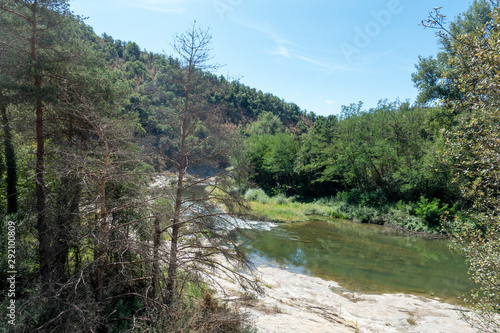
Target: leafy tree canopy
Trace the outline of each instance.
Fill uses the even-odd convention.
[[[461,100],[463,97],[456,84],[459,74],[453,69],[457,67],[452,66],[451,62],[457,55],[457,45],[456,41],[457,37],[471,33],[482,26],[486,23],[491,21],[491,14],[496,2],[487,0],[475,0],[469,9],[463,13],[459,14],[456,19],[449,24],[449,28],[445,28],[446,21],[446,17],[439,14],[438,10],[430,15],[429,19],[422,22],[423,27],[436,28],[443,28],[437,32],[439,44],[441,45],[442,51],[438,53],[436,57],[432,56],[428,57],[419,57],[418,64],[415,65],[417,71],[412,74],[412,79],[416,88],[420,91],[416,102],[423,105],[444,100]]]

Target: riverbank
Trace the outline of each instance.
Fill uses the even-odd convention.
[[[253,219],[283,223],[301,223],[316,217],[348,219],[357,222],[393,226],[393,229],[407,234],[422,235],[434,235],[443,234],[442,226],[440,221],[441,215],[449,215],[455,210],[434,200],[430,202],[424,198],[415,203],[407,203],[401,202],[390,204],[368,204],[370,200],[354,199],[352,194],[341,193],[335,197],[320,198],[310,201],[297,200],[293,197],[286,197],[280,194],[274,197],[267,196],[265,192],[259,189],[248,189],[244,197],[250,209]]]
[[[334,281],[326,281],[319,278],[298,274],[275,268],[260,266],[254,273],[263,291],[261,295],[247,293],[231,280],[218,278],[219,288],[217,296],[248,314],[250,320],[258,332],[318,332],[443,332],[460,333],[477,332],[461,319],[462,313],[467,313],[467,309],[425,297],[403,294],[366,295],[346,290]]]

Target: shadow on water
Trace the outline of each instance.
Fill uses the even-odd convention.
[[[351,290],[366,293],[404,293],[438,297],[449,302],[460,303],[459,297],[467,293],[472,287],[468,276],[464,258],[450,250],[450,240],[432,240],[413,237],[389,235],[383,232],[383,226],[359,224],[343,220],[334,220],[330,222],[320,221],[312,221],[298,225],[283,225],[267,231],[256,231],[256,237],[246,243],[249,255],[257,266],[263,264],[334,281]]]

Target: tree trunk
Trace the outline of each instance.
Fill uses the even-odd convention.
[[[44,178],[44,119],[44,107],[42,97],[42,78],[39,67],[37,54],[38,24],[37,15],[38,1],[34,0],[32,6],[32,16],[31,47],[31,51],[30,56],[33,63],[35,96],[36,133],[36,141],[37,145],[36,158],[35,178],[36,186],[35,190],[36,195],[37,224],[39,247],[39,266],[43,287],[46,291],[49,285],[51,268],[50,261],[50,240],[48,226],[46,216],[46,198]]]
[[[74,176],[63,177],[61,184],[60,197],[58,201],[58,205],[62,213],[59,215],[55,224],[54,237],[54,269],[57,278],[62,282],[67,275],[68,261],[68,256],[72,241],[72,234],[79,219],[79,206],[82,188],[78,181],[78,178]]]
[[[152,276],[152,286],[151,297],[156,300],[156,294],[159,287],[160,264],[159,261],[159,249],[161,242],[161,237],[160,220],[157,216],[154,220],[154,226],[153,249],[153,253]]]
[[[48,284],[50,279],[50,273],[51,269],[50,264],[50,239],[48,233],[49,231],[46,216],[46,199],[44,179],[44,147],[43,124],[43,107],[40,101],[38,99],[36,110],[36,140],[37,144],[36,163],[36,178],[36,197],[37,223],[39,247],[39,265],[43,284]],[[41,87],[41,79],[37,81],[37,86]]]
[[[178,250],[179,232],[181,220],[181,208],[183,189],[183,175],[184,174],[180,173],[177,185],[176,198],[174,206],[174,213],[170,246],[170,250],[168,272],[166,287],[165,303],[168,307],[171,305],[174,297],[177,267],[178,266],[177,259]]]
[[[176,189],[176,196],[174,206],[170,253],[169,260],[168,274],[166,286],[166,295],[165,302],[167,306],[170,306],[173,300],[175,290],[176,274],[178,264],[177,261],[179,235],[179,231],[181,224],[182,202],[184,189],[183,185],[184,177],[187,167],[187,160],[186,143],[188,128],[188,112],[190,93],[189,88],[190,80],[189,82],[190,76],[188,76],[186,94],[183,111],[183,122],[181,128],[181,140],[179,162],[177,169],[177,173],[178,177]]]
[[[101,233],[98,247],[97,264],[97,281],[96,300],[100,308],[98,312],[102,320],[97,329],[98,333],[106,333],[108,330],[105,319],[105,312],[102,304],[101,303],[104,297],[104,279],[106,271],[106,259],[108,235],[108,221],[107,217],[108,213],[106,203],[106,189],[109,166],[110,166],[110,151],[108,143],[103,135],[106,158],[105,156],[105,162],[103,174],[100,178],[100,182],[99,186],[100,192],[99,198],[100,202],[100,231]]]
[[[101,179],[100,188],[100,230],[101,234],[97,251],[97,261],[96,284],[96,301],[99,308],[97,312],[100,318],[97,330],[98,333],[104,333],[108,332],[105,317],[105,311],[101,303],[104,297],[104,283],[106,259],[106,252],[107,236],[108,232],[107,223],[106,196],[106,190],[105,192],[106,181],[104,175]]]
[[[4,131],[4,144],[6,161],[7,175],[6,179],[7,187],[7,214],[13,214],[17,213],[18,209],[17,178],[17,169],[15,152],[12,140],[12,135],[9,121],[7,113],[7,109],[5,105],[1,103],[0,107],[0,111],[2,119],[2,124]],[[3,96],[0,92],[0,98]]]

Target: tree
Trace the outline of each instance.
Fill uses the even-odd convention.
[[[437,59],[432,56],[426,58],[419,56],[419,63],[414,67],[418,70],[411,76],[415,86],[419,91],[416,101],[416,103],[424,105],[434,102],[438,102],[444,99],[458,99],[458,93],[446,78],[446,68],[448,67],[446,63]]]
[[[16,156],[14,146],[12,128],[8,108],[12,101],[7,94],[12,94],[11,89],[13,85],[12,79],[15,74],[16,62],[15,56],[11,51],[8,44],[4,43],[0,43],[0,114],[3,131],[4,150],[6,170],[6,182],[7,214],[12,214],[18,211],[17,175]],[[0,15],[0,40],[11,40],[13,36],[9,28],[11,21],[4,15]]]
[[[4,35],[1,43],[11,51],[10,57],[18,57],[17,64],[19,69],[9,82],[20,82],[22,86],[14,87],[14,93],[25,97],[29,102],[35,113],[36,160],[35,175],[37,222],[39,249],[39,258],[40,272],[45,285],[49,283],[52,264],[50,258],[50,246],[51,242],[47,217],[46,203],[47,197],[45,181],[45,163],[46,155],[45,144],[47,136],[46,127],[47,112],[56,98],[59,84],[63,82],[66,76],[67,67],[74,58],[75,54],[70,53],[76,51],[69,46],[74,39],[74,25],[69,21],[72,17],[66,0],[32,0],[15,2],[7,1],[0,2],[0,13],[9,23],[9,35]],[[4,38],[8,36],[13,38]]]
[[[447,38],[453,39],[456,54],[451,60],[450,65],[455,68],[453,73],[457,79],[456,84],[464,98],[458,103],[454,103],[453,107],[461,114],[458,126],[445,132],[447,161],[453,166],[456,173],[456,180],[460,186],[464,197],[470,200],[473,205],[464,219],[456,219],[454,226],[459,230],[455,233],[456,247],[464,252],[470,265],[470,273],[474,281],[480,287],[471,296],[471,300],[478,311],[473,315],[466,318],[483,331],[498,332],[500,328],[498,318],[500,299],[500,280],[498,274],[500,263],[500,186],[498,182],[500,171],[498,166],[500,162],[500,96],[499,92],[500,72],[500,9],[496,3],[489,21],[466,34],[451,35]],[[441,13],[437,12],[434,26],[443,30]]]
[[[279,118],[279,117],[270,112],[263,112],[257,116],[257,122],[253,122],[248,131],[250,135],[256,135],[269,134],[273,135],[279,133],[283,131],[283,124]]]
[[[0,117],[2,118],[2,122],[4,141],[6,171],[6,180],[7,214],[13,214],[17,213],[18,209],[17,176],[17,167],[16,156],[13,142],[11,125],[9,120],[8,111],[4,96],[0,93]]]
[[[500,311],[500,280],[498,274],[498,268],[500,264],[500,187],[498,183],[500,172],[498,166],[500,162],[500,148],[498,134],[500,130],[500,108],[497,104],[491,107],[476,109],[472,114],[465,116],[461,119],[460,127],[446,133],[447,155],[449,161],[455,166],[456,174],[456,181],[460,183],[463,196],[473,203],[467,219],[455,221],[456,232],[454,233],[457,249],[464,253],[469,263],[469,271],[473,280],[479,287],[477,291],[471,294],[470,300],[478,311],[477,315],[468,317],[473,324],[484,331],[497,333],[500,329],[500,323],[497,316]]]
[[[126,61],[132,61],[130,62],[138,61],[140,56],[140,51],[139,47],[136,43],[132,42],[128,42],[125,48],[125,50],[124,57]]]
[[[136,232],[143,217],[139,218],[138,197],[131,189],[138,187],[138,159],[133,156],[138,151],[131,138],[134,129],[139,128],[135,112],[128,112],[125,117],[118,95],[124,92],[118,84],[112,87],[109,73],[100,60],[95,35],[79,19],[71,14],[65,1],[0,1],[0,37],[1,53],[0,74],[1,110],[10,107],[27,119],[34,115],[35,130],[22,128],[20,134],[33,148],[36,143],[36,156],[33,188],[35,188],[38,250],[39,275],[26,276],[26,280],[35,281],[41,276],[42,291],[35,284],[26,289],[26,302],[19,318],[19,330],[56,331],[80,330],[106,332],[113,321],[123,323],[130,314],[113,314],[116,303],[125,304],[126,311],[135,309],[130,304],[139,303],[145,277],[140,266],[150,257],[140,255],[131,233]],[[23,210],[26,221],[30,221],[32,213],[28,204]]]
[[[313,126],[303,137],[295,164],[296,169],[300,175],[306,179],[305,189],[312,194],[319,196],[325,196],[334,194],[341,187],[339,183],[341,175],[337,174],[336,161],[337,156],[334,146],[335,135],[338,123],[337,116],[330,116],[326,117],[320,116],[315,121]]]
[[[252,282],[229,267],[233,264],[249,267],[249,263],[244,254],[237,246],[235,228],[235,221],[213,203],[223,204],[228,212],[240,204],[237,193],[232,190],[231,182],[236,170],[226,170],[228,155],[233,148],[230,137],[235,130],[226,124],[222,116],[224,112],[212,104],[207,102],[214,93],[212,84],[206,72],[215,68],[210,62],[210,52],[211,36],[208,30],[202,30],[194,23],[191,29],[175,37],[173,47],[179,58],[180,67],[174,73],[174,83],[181,92],[180,97],[171,101],[171,108],[164,109],[164,120],[177,129],[166,142],[171,147],[160,147],[161,156],[175,174],[173,189],[163,188],[172,205],[166,211],[168,215],[167,226],[160,228],[155,224],[155,238],[168,231],[170,237],[164,295],[164,303],[171,308],[179,298],[182,288],[190,281],[194,283],[210,277],[201,273],[208,268],[221,271],[243,282]],[[191,176],[188,172],[197,174],[198,178]],[[210,184],[209,191],[203,188]]]
[[[299,147],[298,139],[289,133],[277,133],[273,135],[267,133],[259,135],[253,135],[246,139],[246,144],[248,145],[247,160],[252,167],[252,172],[249,178],[263,189],[269,194],[274,195],[280,193],[289,195],[296,194],[299,190],[300,183],[295,168],[295,162]]]
[[[140,191],[134,189],[140,180],[141,166],[132,135],[136,123],[135,114],[121,115],[118,110],[108,114],[96,108],[99,112],[89,112],[88,108],[96,105],[92,101],[90,105],[84,105],[80,130],[94,138],[86,143],[86,149],[77,158],[79,162],[76,167],[81,177],[78,184],[87,195],[89,202],[85,205],[89,210],[81,213],[96,217],[95,231],[83,236],[92,241],[93,265],[95,272],[86,272],[94,282],[95,296],[97,308],[97,322],[98,332],[107,332],[109,325],[106,307],[113,303],[113,299],[120,299],[126,303],[127,297],[118,285],[127,284],[136,288],[135,292],[139,294],[140,287],[133,281],[142,278],[143,271],[135,267],[136,263],[148,260],[146,256],[140,257],[135,248],[141,248],[134,240],[133,235],[139,232],[141,223],[147,219],[140,213],[145,207]],[[117,265],[121,266],[119,271],[113,269]],[[114,108],[110,102],[106,107]]]
[[[417,71],[412,74],[412,79],[419,92],[417,99],[417,103],[425,105],[434,102],[439,102],[445,100],[453,101],[462,99],[462,95],[455,82],[461,74],[456,72],[450,62],[457,54],[457,45],[455,41],[456,36],[464,35],[473,32],[491,20],[490,14],[498,1],[484,0],[475,0],[469,9],[457,16],[457,18],[449,24],[449,28],[444,29],[445,17],[439,14],[439,9],[437,9],[430,15],[429,19],[422,22],[422,26],[430,28],[439,28],[437,35],[443,51],[439,52],[436,57],[419,57],[419,62],[415,66]]]

